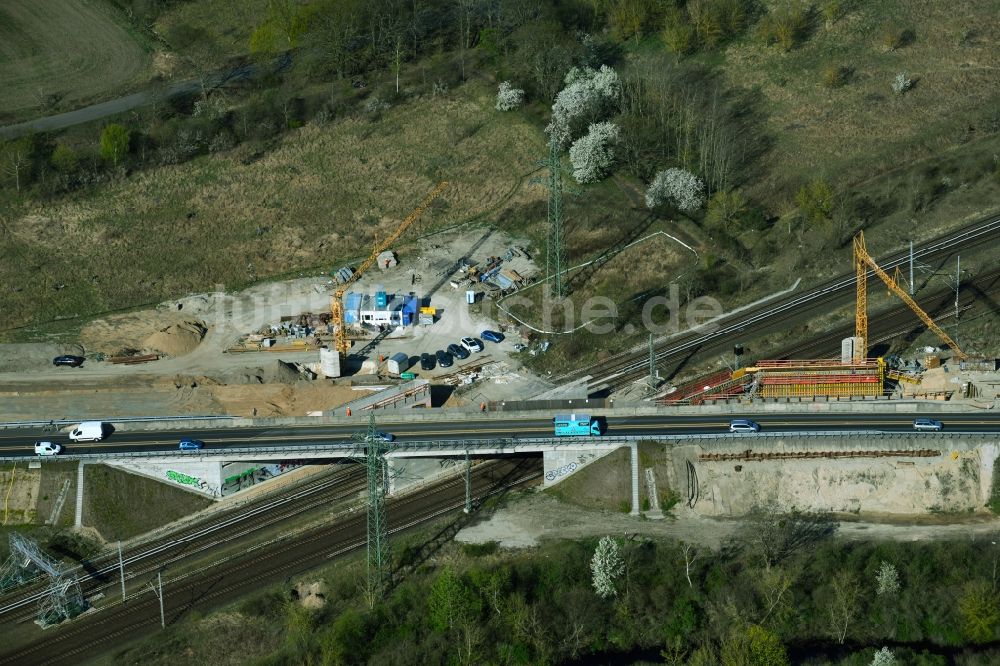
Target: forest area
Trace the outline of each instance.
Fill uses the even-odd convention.
[[[364,561],[356,558],[305,579],[321,581],[326,605],[310,609],[281,589],[267,591],[209,617],[194,618],[118,656],[147,663],[196,663],[220,652],[216,644],[239,640],[265,664],[663,664],[697,666],[873,665],[968,666],[996,663],[1000,608],[996,595],[998,546],[986,542],[854,543],[837,539],[834,522],[826,516],[761,512],[748,521],[738,538],[716,550],[685,543],[658,541],[637,537],[553,542],[525,551],[504,551],[495,544],[450,544],[426,561],[416,540],[409,537],[395,548],[396,583],[384,600],[371,603],[364,590]]]

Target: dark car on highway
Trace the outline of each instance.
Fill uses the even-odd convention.
[[[200,440],[194,439],[182,439],[179,443],[178,449],[183,450],[199,450],[203,448],[205,443]]]
[[[453,366],[453,358],[451,354],[447,352],[442,350],[437,350],[436,355],[437,361],[439,366],[444,368]]]
[[[421,354],[420,361],[420,365],[421,369],[426,371],[433,370],[435,366],[435,357],[427,352]]]
[[[61,355],[53,359],[53,365],[56,366],[80,367],[84,363],[85,359],[84,357],[72,355]]]
[[[460,345],[452,343],[447,348],[447,352],[461,360],[467,359],[470,355],[470,351],[466,349]]]

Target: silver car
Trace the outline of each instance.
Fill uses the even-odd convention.
[[[935,432],[943,430],[943,426],[942,422],[936,419],[926,418],[918,418],[913,421],[913,429],[917,431],[933,431]]]
[[[729,429],[729,433],[758,433],[761,427],[754,421],[747,419],[735,419],[730,422]]]

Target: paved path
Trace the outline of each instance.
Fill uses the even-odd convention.
[[[162,90],[150,89],[71,111],[44,117],[12,125],[0,127],[0,138],[13,138],[32,132],[44,132],[58,130],[111,116],[149,104],[157,100],[196,92],[201,88],[198,80],[189,80],[173,84]],[[251,78],[261,66],[253,64],[244,64],[210,77],[207,86],[211,89],[215,89]],[[288,67],[291,62],[291,56],[286,54],[274,60],[271,64],[277,72]]]

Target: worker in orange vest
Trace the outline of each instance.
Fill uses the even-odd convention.
[[[346,416],[351,416],[351,408],[347,407],[349,408],[346,408]]]

